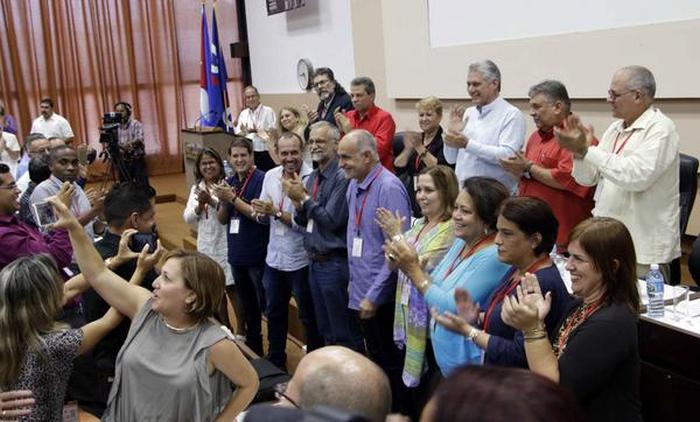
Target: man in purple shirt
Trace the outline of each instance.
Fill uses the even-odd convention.
[[[349,307],[353,316],[359,320],[370,358],[383,368],[391,382],[395,409],[400,400],[402,356],[393,341],[393,326],[396,277],[386,264],[382,247],[385,241],[382,230],[375,221],[376,210],[381,207],[404,216],[404,230],[408,229],[411,214],[409,197],[402,183],[393,173],[382,166],[380,162],[375,139],[368,131],[356,129],[347,134],[340,142],[338,148],[339,164],[350,181],[347,192],[349,215],[347,227],[348,264],[350,273],[349,290]]]
[[[50,255],[55,261],[59,268],[65,267],[71,262],[72,248],[67,232],[63,230],[52,231],[44,235],[37,229],[19,220],[16,214],[19,209],[19,191],[8,166],[0,163],[0,246],[0,270],[19,257],[44,253]],[[59,196],[67,191],[69,185],[62,187]],[[64,202],[71,200],[68,195]]]

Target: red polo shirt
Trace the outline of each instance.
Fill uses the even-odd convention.
[[[345,113],[345,115],[354,129],[364,129],[371,133],[376,139],[377,145],[377,149],[382,165],[389,170],[394,172],[392,147],[393,139],[395,134],[396,126],[391,114],[373,105],[361,119],[357,110],[352,110]]]
[[[577,184],[572,175],[573,163],[572,153],[560,147],[554,136],[553,130],[543,132],[537,131],[532,134],[528,141],[524,156],[536,165],[551,170],[552,176],[565,188],[561,190],[552,188],[534,179],[529,179],[524,177],[520,179],[519,192],[520,196],[530,196],[539,198],[548,203],[559,223],[557,245],[564,246],[568,243],[568,236],[571,230],[581,221],[591,216],[591,211],[593,207],[593,193],[596,187],[588,187]]]

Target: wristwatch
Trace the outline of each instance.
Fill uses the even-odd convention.
[[[283,212],[281,211],[277,211],[273,216],[274,219],[278,220],[282,218]]]

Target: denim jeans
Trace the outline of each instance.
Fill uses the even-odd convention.
[[[319,262],[312,262],[309,268],[309,284],[311,289],[318,328],[327,345],[340,345],[350,348],[364,354],[364,344],[361,331],[356,319],[351,317],[348,307],[348,285],[349,279],[347,258],[342,256],[332,256],[327,261]]]
[[[235,281],[234,289],[240,300],[243,306],[242,313],[244,317],[246,340],[246,345],[257,354],[263,356],[263,349],[261,327],[262,312],[265,308],[266,304],[264,289],[262,284],[263,266],[232,266],[232,270]]]
[[[297,305],[298,316],[305,328],[307,340],[307,352],[311,351],[323,346],[323,340],[318,332],[315,319],[313,303],[308,281],[308,266],[294,271],[280,271],[266,265],[263,278],[267,303],[267,309],[269,350],[268,358],[272,363],[281,368],[286,368],[286,339],[288,331],[288,304],[293,293]]]

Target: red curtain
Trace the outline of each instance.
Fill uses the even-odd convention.
[[[148,168],[151,175],[174,173],[183,171],[179,138],[181,128],[192,126],[199,114],[200,1],[148,0],[0,0],[0,97],[4,102],[8,113],[14,115],[18,122],[20,140],[27,135],[33,119],[38,116],[40,98],[47,97],[54,99],[56,112],[69,120],[76,136],[76,143],[87,143],[101,151],[98,140],[102,114],[112,110],[115,102],[122,100],[133,104],[133,116],[144,124]],[[235,0],[220,0],[217,4],[217,17],[224,56],[228,56],[228,44],[239,40]],[[242,85],[240,59],[226,58],[229,96],[234,113],[240,108]],[[206,9],[211,29],[211,2]]]

